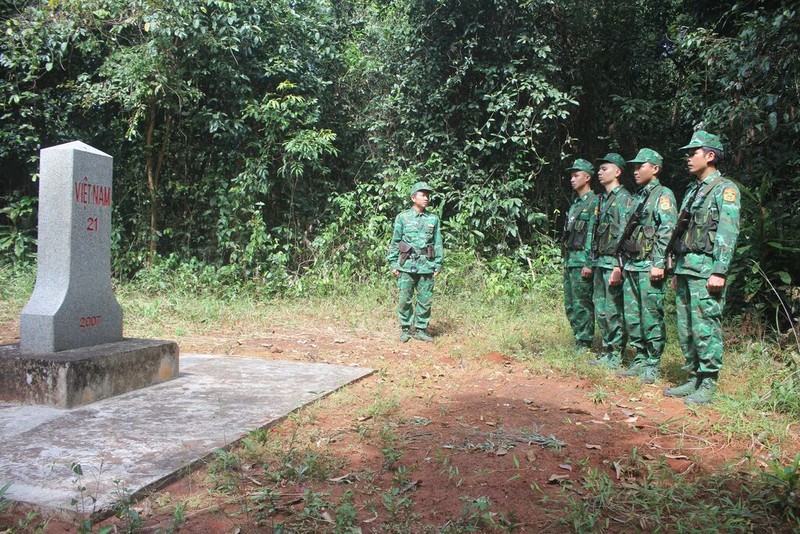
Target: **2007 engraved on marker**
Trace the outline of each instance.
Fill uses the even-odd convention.
[[[80,329],[87,328],[96,327],[100,325],[102,317],[100,314],[96,316],[88,316],[80,318]]]

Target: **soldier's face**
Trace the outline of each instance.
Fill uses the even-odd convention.
[[[704,151],[702,148],[696,148],[694,149],[689,149],[687,153],[687,168],[689,172],[698,176],[704,174],[708,167],[709,162],[714,158],[713,153]]]
[[[577,192],[585,188],[589,183],[591,179],[591,175],[583,171],[572,171],[570,183],[572,188]]]
[[[639,185],[643,185],[647,184],[652,181],[658,169],[658,167],[649,162],[644,162],[646,163],[636,164],[635,167],[634,174],[635,182]]]
[[[605,186],[614,182],[622,172],[616,165],[606,162],[601,164],[598,171],[598,177],[601,184]]]
[[[414,206],[419,209],[424,209],[428,206],[430,201],[428,192],[424,191],[419,191],[412,196],[412,201]]]

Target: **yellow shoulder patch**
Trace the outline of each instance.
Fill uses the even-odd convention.
[[[725,188],[723,191],[723,200],[727,202],[735,202],[737,198],[737,193],[735,189],[731,188]]]
[[[594,210],[594,214],[596,217],[599,213],[599,205],[596,205]]]
[[[659,201],[659,207],[661,211],[668,211],[671,209],[672,205],[671,201],[669,197],[661,197]]]

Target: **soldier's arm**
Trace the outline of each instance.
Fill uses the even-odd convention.
[[[403,223],[401,215],[399,213],[395,218],[392,237],[388,249],[387,260],[392,270],[396,270],[399,269],[399,257],[400,253],[398,243],[403,239]]]
[[[719,222],[714,242],[712,274],[723,277],[727,276],[729,270],[739,233],[741,200],[738,188],[730,182],[715,196],[714,201],[717,205],[719,212]]]
[[[587,231],[587,236],[584,248],[586,263],[583,267],[585,269],[593,269],[592,248],[592,243],[594,236],[594,229],[596,224],[597,214],[598,198],[596,195],[589,203],[587,210],[590,216],[589,219]]]
[[[614,247],[618,246],[623,234],[629,218],[632,213],[632,198],[628,197],[627,199],[618,201],[616,217],[618,222],[618,227],[619,233],[613,237],[614,241]]]
[[[671,192],[664,192],[657,201],[655,208],[655,217],[657,224],[653,247],[653,267],[660,269],[664,269],[666,265],[666,247],[669,242],[677,221],[677,208],[674,196]]]
[[[442,267],[444,255],[443,248],[443,241],[441,231],[441,222],[439,218],[437,218],[434,230],[434,244],[433,242],[434,250],[434,271],[439,272]]]

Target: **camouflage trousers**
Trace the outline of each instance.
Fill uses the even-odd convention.
[[[659,365],[664,349],[666,338],[665,332],[664,307],[665,285],[664,281],[653,283],[650,279],[650,271],[625,271],[626,281],[623,286],[624,314],[625,325],[628,337],[628,345],[636,350],[636,358],[649,365]]]
[[[594,271],[594,302],[597,324],[602,337],[602,354],[622,355],[626,342],[626,335],[624,319],[623,287],[627,282],[620,286],[608,286],[612,269],[596,267]]]
[[[685,275],[676,275],[676,306],[679,343],[683,352],[688,370],[703,373],[716,373],[721,369],[723,348],[721,317],[725,299],[725,291],[719,294],[710,294],[706,287],[707,279]]]
[[[563,282],[564,292],[564,302],[565,312],[573,331],[575,341],[580,345],[590,345],[594,338],[595,325],[592,278],[585,279],[581,275],[582,267],[571,267],[565,269]]]
[[[410,273],[400,271],[397,281],[399,290],[398,312],[401,328],[409,328],[413,321],[415,327],[420,330],[427,328],[430,318],[434,287],[434,277],[433,273],[428,274]],[[412,306],[413,296],[415,291],[417,296],[415,314]]]

